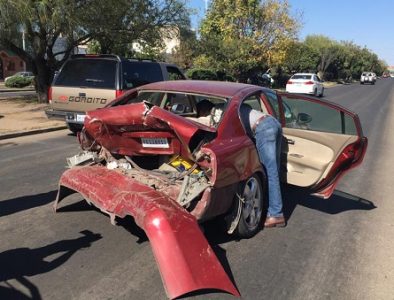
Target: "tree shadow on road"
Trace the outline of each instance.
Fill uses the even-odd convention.
[[[35,195],[31,195],[0,201],[0,217],[10,215],[22,211],[47,204],[52,201],[56,198],[57,191],[52,191],[48,192]]]
[[[24,248],[19,248],[5,251],[0,254],[0,264],[1,268],[0,277],[0,282],[5,282],[7,286],[0,286],[0,299],[15,299],[14,296],[18,299],[41,299],[38,288],[31,283],[26,277],[49,272],[63,264],[75,253],[80,249],[90,247],[92,243],[102,238],[100,234],[96,234],[87,230],[79,232],[84,236],[74,239],[59,241],[36,249]],[[24,286],[30,293],[30,297],[21,292],[9,282],[9,280],[16,280],[19,284]],[[48,258],[53,255],[56,255],[54,259]]]

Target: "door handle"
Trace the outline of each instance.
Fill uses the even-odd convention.
[[[287,144],[295,145],[293,144],[295,144],[295,140],[289,139],[287,139]]]

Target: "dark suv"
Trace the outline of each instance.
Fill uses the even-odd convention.
[[[176,65],[148,60],[125,59],[115,55],[73,55],[62,67],[59,72],[55,77],[51,86],[48,92],[48,97],[51,108],[46,111],[48,118],[52,118],[65,120],[70,130],[74,133],[82,129],[86,111],[93,110],[104,106],[128,90],[145,84],[160,81],[186,79],[184,75]]]

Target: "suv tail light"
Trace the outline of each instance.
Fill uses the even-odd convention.
[[[290,80],[286,83],[288,84],[292,84],[294,83]]]
[[[48,90],[47,97],[50,104],[52,104],[52,87],[49,87]]]
[[[310,85],[314,84],[314,82],[312,81],[308,81],[303,84]]]
[[[124,90],[116,90],[116,98],[117,98],[124,94]]]

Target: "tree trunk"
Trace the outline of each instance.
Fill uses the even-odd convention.
[[[38,95],[38,101],[41,103],[48,103],[48,96],[47,94],[49,86],[50,88],[52,77],[53,79],[53,73],[47,65],[46,61],[44,58],[38,57],[33,60],[33,72],[35,75],[35,88]]]

